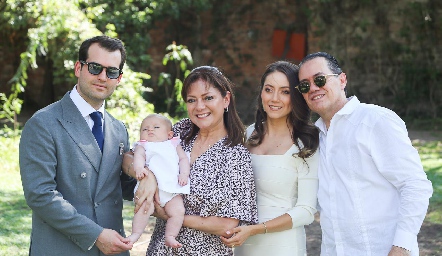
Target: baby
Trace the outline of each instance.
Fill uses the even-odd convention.
[[[154,174],[158,183],[160,204],[164,208],[169,218],[166,223],[165,238],[165,244],[170,247],[175,248],[183,247],[176,239],[183,222],[185,211],[181,194],[188,194],[190,190],[188,182],[190,170],[189,158],[180,145],[180,139],[177,137],[173,137],[172,124],[169,119],[159,114],[149,114],[142,122],[140,130],[140,140],[134,144],[134,160],[133,165],[138,180],[144,178],[148,173],[144,167],[147,166]],[[142,211],[138,211],[134,216],[132,226],[132,234],[128,237],[133,244],[138,240],[148,223],[148,217]],[[154,210],[153,202],[149,209],[148,214],[151,215]]]

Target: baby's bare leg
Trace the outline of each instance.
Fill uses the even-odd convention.
[[[152,203],[147,213],[144,213],[144,211],[140,210],[136,213],[135,213],[132,224],[132,234],[128,237],[132,243],[133,243],[137,242],[140,237],[144,231],[144,230],[148,223],[149,217],[153,212],[154,211],[154,207],[153,203]],[[141,209],[144,209],[146,202],[144,202]]]
[[[177,241],[176,238],[181,228],[184,218],[185,208],[184,210],[183,200],[181,195],[177,195],[168,202],[166,203],[165,208],[166,213],[169,217],[166,224],[165,237],[165,245],[173,248],[177,248],[182,247],[182,244]]]

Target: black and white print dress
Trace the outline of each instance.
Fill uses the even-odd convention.
[[[203,217],[216,216],[221,217],[240,219],[239,225],[257,224],[258,219],[257,214],[256,193],[250,153],[242,144],[230,147],[224,145],[224,137],[195,160],[190,169],[190,194],[183,196],[186,215],[197,215]],[[210,234],[194,229],[182,227],[176,239],[183,244],[182,248],[175,249],[165,246],[165,220],[157,219],[156,224],[146,255],[150,256],[155,255],[161,256],[170,255],[199,255],[210,256],[233,255],[232,249],[224,245],[218,236]],[[174,134],[185,134],[190,131],[191,123],[190,119],[185,119],[174,125]],[[196,137],[189,144],[181,143],[183,149],[190,154]]]

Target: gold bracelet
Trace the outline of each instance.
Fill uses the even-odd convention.
[[[265,234],[268,233],[268,230],[265,222],[261,223],[264,225],[265,229]]]

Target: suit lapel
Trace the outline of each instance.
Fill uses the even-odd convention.
[[[87,124],[84,118],[80,112],[71,99],[68,92],[64,96],[61,101],[62,109],[62,116],[59,121],[69,135],[74,141],[90,162],[94,167],[95,171],[99,171],[102,156],[99,148],[92,133]]]
[[[118,139],[122,137],[120,134],[126,132],[120,130],[118,125],[118,121],[113,118],[105,111],[104,118],[104,137],[103,156],[101,162],[99,173],[99,177],[96,192],[101,191],[101,189],[104,185],[110,174],[115,168],[114,166],[119,156],[119,151],[120,143],[123,143]]]

